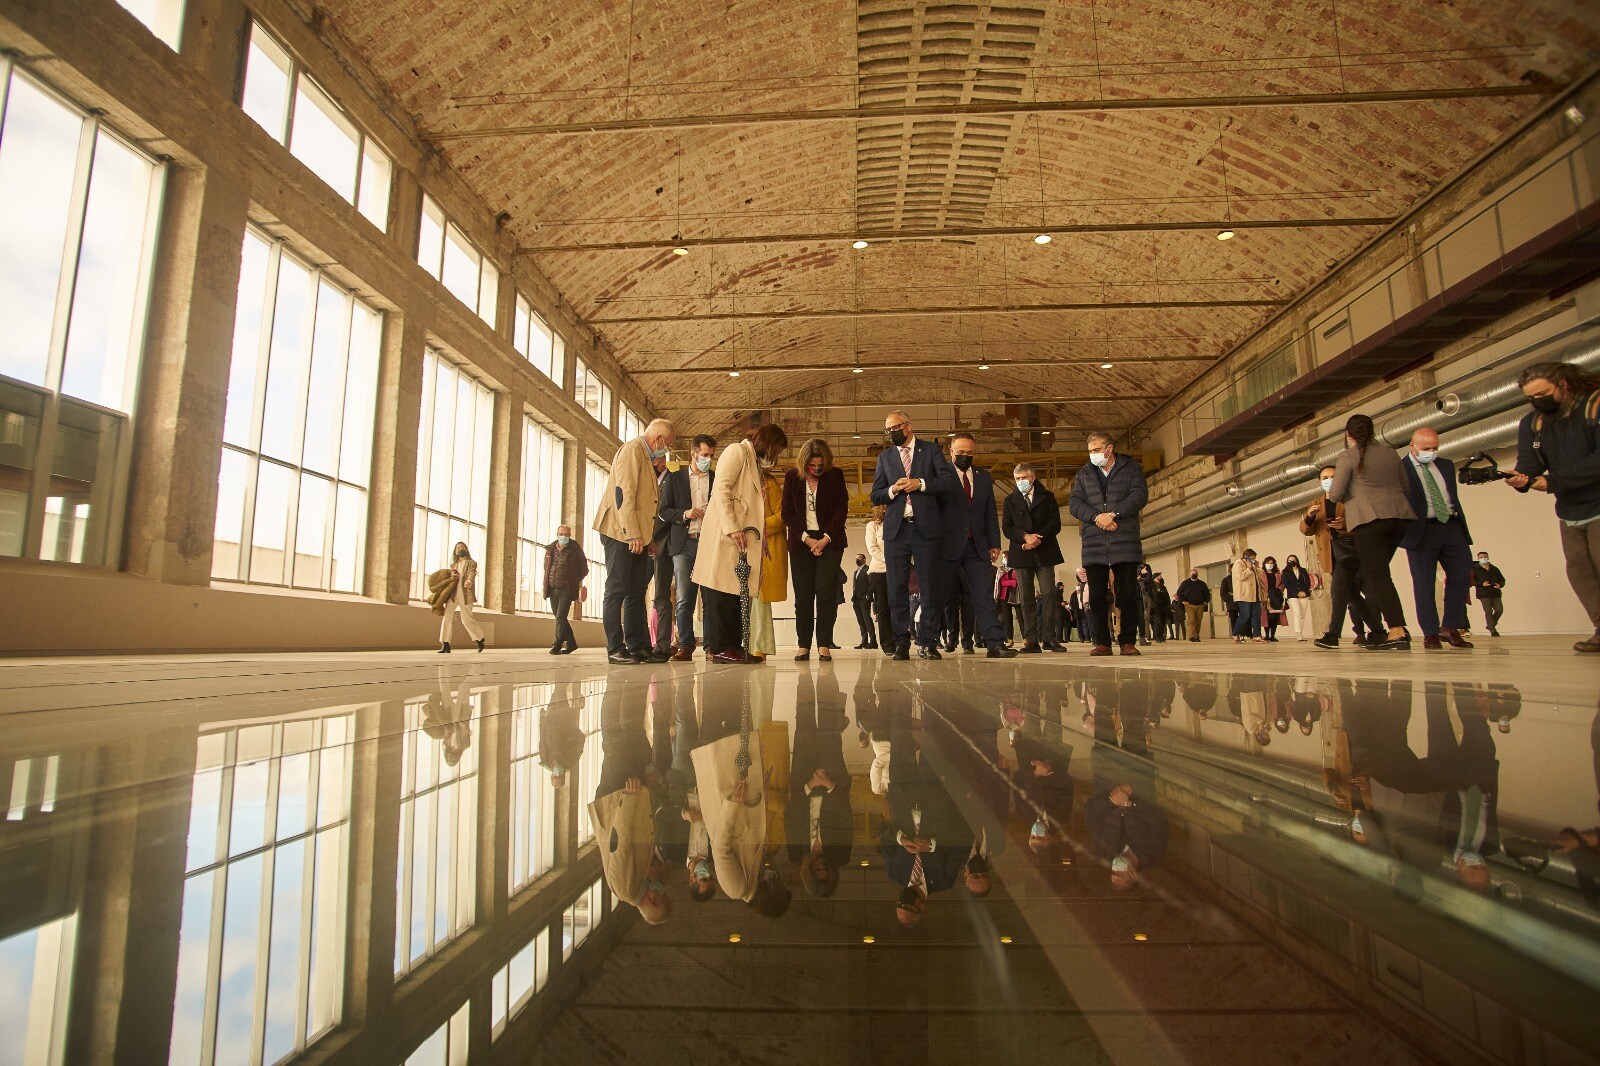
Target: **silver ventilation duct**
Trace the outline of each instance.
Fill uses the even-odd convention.
[[[1196,502],[1162,509],[1141,521],[1147,547],[1155,540],[1165,540],[1165,534],[1232,511],[1252,501],[1291,489],[1319,494],[1318,486],[1305,487],[1305,482],[1314,478],[1323,466],[1332,463],[1344,448],[1341,436],[1316,444],[1311,458],[1302,453],[1263,470],[1248,474]],[[1504,374],[1469,388],[1447,392],[1425,403],[1409,405],[1375,418],[1376,440],[1396,448],[1408,444],[1413,431],[1429,425],[1444,433],[1517,406],[1524,400],[1514,372],[1508,369]],[[1600,329],[1591,323],[1575,328],[1581,335],[1574,341],[1564,336],[1543,341],[1508,358],[1515,359],[1534,352],[1536,361],[1547,359],[1576,363],[1592,370],[1600,370]],[[1545,350],[1565,340],[1565,347],[1552,356]]]

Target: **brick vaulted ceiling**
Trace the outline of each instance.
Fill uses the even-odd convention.
[[[534,262],[599,331],[660,409],[730,421],[744,409],[813,402],[1050,399],[1054,415],[1126,427],[1182,386],[1440,182],[1600,57],[1600,15],[1591,0],[1265,0],[1224,4],[1203,0],[1016,0],[998,4],[901,0],[322,0],[325,13],[512,232]],[[1213,222],[1237,224],[1238,238],[1219,243]]]

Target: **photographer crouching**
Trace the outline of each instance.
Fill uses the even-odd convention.
[[[1520,373],[1518,383],[1534,410],[1520,421],[1516,473],[1505,480],[1518,492],[1537,491],[1553,493],[1569,582],[1586,611],[1595,632],[1587,639],[1573,644],[1577,652],[1600,653],[1600,377],[1573,363],[1550,362],[1531,365]]]

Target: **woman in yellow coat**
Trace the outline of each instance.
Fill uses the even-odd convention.
[[[771,469],[763,472],[763,489],[765,501],[765,527],[763,535],[760,586],[758,594],[752,599],[750,654],[758,663],[776,651],[772,604],[782,602],[787,598],[788,573],[787,536],[782,514],[782,479]]]

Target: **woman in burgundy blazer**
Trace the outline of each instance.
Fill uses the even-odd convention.
[[[831,660],[840,587],[843,577],[841,562],[847,543],[845,525],[850,501],[843,470],[835,466],[831,450],[824,440],[814,437],[801,447],[796,468],[786,473],[782,510],[788,536],[799,648],[795,661],[808,659],[814,636],[820,659]]]

